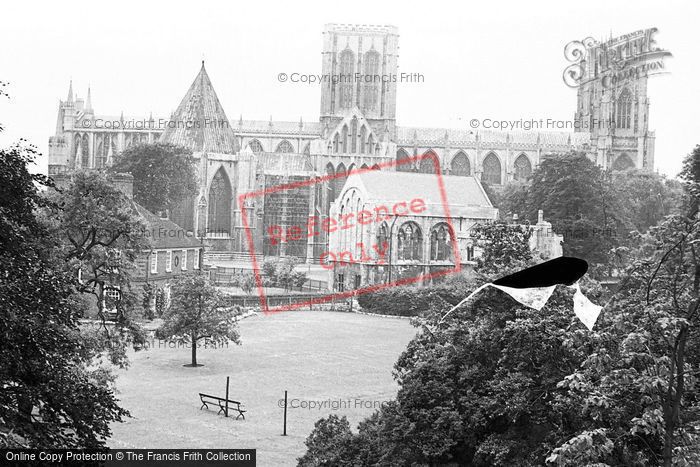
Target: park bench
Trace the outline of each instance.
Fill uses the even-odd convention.
[[[245,421],[245,410],[242,410],[240,402],[232,400],[206,394],[199,393],[200,399],[202,403],[201,410],[205,407],[209,409],[209,404],[217,404],[220,408],[217,414],[224,413],[226,412],[226,401],[229,405],[229,409],[236,410],[238,413],[237,419],[241,416]]]

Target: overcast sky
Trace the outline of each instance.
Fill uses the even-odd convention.
[[[245,119],[317,120],[320,106],[319,86],[278,82],[278,73],[321,73],[321,32],[325,23],[393,24],[400,29],[399,71],[423,73],[425,82],[398,84],[397,123],[406,126],[468,128],[470,119],[573,119],[577,92],[563,84],[562,73],[567,64],[562,51],[568,42],[590,36],[602,38],[657,26],[657,44],[674,54],[666,63],[669,74],[649,78],[650,128],[656,130],[656,169],[675,177],[683,158],[700,140],[700,41],[698,35],[699,3],[645,1],[525,2],[377,2],[278,2],[190,1],[48,2],[44,4],[24,0],[5,3],[0,10],[0,81],[9,81],[10,100],[0,98],[0,120],[7,130],[0,135],[0,145],[6,146],[23,136],[47,154],[49,136],[54,134],[59,99],[65,99],[71,77],[75,93],[84,98],[89,83],[96,114],[168,117],[181,100],[205,59],[208,72],[232,125],[242,114]],[[39,164],[46,171],[46,159]]]

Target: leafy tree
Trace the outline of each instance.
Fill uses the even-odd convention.
[[[531,229],[520,225],[509,224],[502,221],[478,224],[472,228],[471,235],[476,241],[481,253],[477,261],[479,270],[486,271],[499,271],[517,264],[531,260],[532,256],[529,244]]]
[[[438,303],[420,324],[423,328],[396,363],[395,374],[400,387],[395,402],[386,406],[359,425],[357,434],[317,430],[309,437],[316,440],[306,457],[307,466],[315,459],[331,459],[341,451],[353,465],[419,465],[530,466],[547,464],[561,466],[596,465],[700,465],[700,332],[700,269],[696,249],[700,241],[700,146],[685,160],[683,174],[685,193],[682,215],[672,215],[637,239],[634,248],[627,248],[627,275],[618,292],[608,302],[592,333],[583,327],[571,310],[571,290],[560,287],[541,311],[521,307],[497,290],[487,289],[442,321],[446,306]],[[595,303],[605,303],[606,293],[597,283],[584,277],[582,288]]]
[[[358,464],[353,462],[349,452],[347,444],[352,438],[352,434],[348,420],[345,416],[341,418],[335,415],[331,415],[326,419],[321,419],[316,422],[313,431],[305,442],[307,449],[307,453],[298,460],[298,467],[340,467],[345,466],[350,467]]]
[[[197,346],[199,341],[205,338],[215,344],[222,344],[230,341],[240,345],[240,340],[235,313],[226,306],[223,296],[206,276],[201,274],[185,274],[177,276],[171,284],[171,305],[164,313],[164,324],[155,332],[158,338],[176,342],[189,344],[191,348],[191,366],[197,367]]]
[[[42,214],[53,236],[61,241],[56,251],[61,258],[65,268],[76,280],[76,292],[94,297],[98,317],[102,320],[102,327],[105,338],[106,350],[117,350],[109,353],[114,363],[126,365],[126,357],[123,353],[124,345],[130,341],[138,345],[143,343],[145,334],[135,321],[139,317],[137,295],[131,288],[131,279],[136,270],[136,259],[150,246],[144,233],[145,227],[137,215],[132,203],[124,194],[111,184],[104,174],[94,172],[78,172],[72,175],[67,186],[49,192],[46,198],[62,208],[55,213],[44,210]],[[106,310],[116,310],[116,330],[105,326]],[[120,298],[116,301],[104,292],[108,286],[119,289]]]
[[[605,459],[580,440],[595,432],[606,444],[611,443],[618,449],[637,453],[636,465],[662,464],[667,465],[700,465],[700,389],[698,382],[700,359],[700,266],[697,257],[697,245],[700,241],[700,221],[698,217],[698,203],[700,199],[700,145],[685,159],[682,175],[685,191],[682,214],[670,216],[657,226],[651,228],[628,260],[627,276],[614,303],[607,308],[604,316],[605,325],[600,328],[596,336],[600,344],[579,369],[560,384],[569,390],[564,402],[581,404],[586,408],[579,421],[582,431],[566,444],[554,451],[552,459],[560,465],[576,465],[582,452],[590,458]]]
[[[645,171],[627,170],[613,173],[613,182],[617,189],[618,195],[622,197],[620,205],[623,209],[624,215],[634,229],[644,234],[649,228],[656,225],[667,216],[673,214],[678,214],[681,203],[682,191],[681,184],[676,180],[671,180],[660,174]]]
[[[131,146],[118,155],[112,168],[116,172],[130,173],[134,178],[134,200],[152,212],[157,213],[175,209],[178,205],[188,197],[196,194],[197,186],[197,175],[192,153],[189,149],[168,143],[155,143]]]
[[[526,194],[521,190],[511,191],[509,200],[503,203],[509,209],[521,209],[525,204],[525,212],[518,213],[521,219],[536,222],[538,210],[542,209],[551,221],[554,231],[564,236],[564,255],[581,257],[593,263],[606,263],[610,249],[618,246],[619,240],[631,227],[625,220],[624,209],[620,206],[624,200],[620,196],[613,182],[611,174],[602,170],[583,153],[572,152],[564,155],[558,154],[550,155],[544,158],[532,175],[532,180]],[[527,202],[521,201],[524,195]]]
[[[0,151],[0,293],[0,446],[11,447],[24,446],[38,448],[90,448],[103,447],[110,432],[109,424],[129,414],[118,406],[112,386],[113,378],[109,372],[94,363],[100,349],[77,327],[82,311],[75,299],[75,277],[67,273],[56,253],[59,246],[36,212],[40,209],[51,209],[58,214],[60,208],[40,194],[38,187],[50,187],[53,183],[46,176],[28,173],[27,167],[32,164],[36,153],[35,148],[19,145]]]

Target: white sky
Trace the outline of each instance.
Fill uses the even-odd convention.
[[[425,82],[398,84],[397,121],[399,125],[468,128],[470,119],[573,119],[577,92],[563,84],[561,74],[567,64],[562,51],[567,42],[589,36],[600,38],[657,26],[657,44],[675,55],[665,63],[670,74],[649,78],[650,128],[656,130],[656,169],[673,176],[679,171],[682,158],[699,142],[700,73],[700,43],[697,30],[700,7],[698,2],[619,1],[553,2],[396,2],[268,2],[200,1],[38,2],[15,0],[0,7],[0,80],[9,82],[10,100],[0,98],[0,120],[7,129],[0,136],[0,146],[6,146],[24,136],[46,155],[49,137],[55,130],[58,101],[66,98],[69,80],[73,78],[74,92],[83,98],[90,83],[95,113],[113,115],[168,117],[173,112],[199,70],[202,57],[229,119],[235,124],[241,113],[245,119],[317,120],[320,106],[319,86],[277,82],[278,73],[321,73],[321,32],[325,23],[393,24],[400,29],[399,71],[423,73]],[[38,165],[46,171],[46,159]]]

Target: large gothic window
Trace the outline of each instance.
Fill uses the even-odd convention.
[[[216,236],[227,236],[230,232],[231,210],[232,191],[229,179],[221,167],[214,176],[209,191],[208,218],[208,232]]]
[[[451,260],[452,251],[452,247],[450,230],[447,224],[442,223],[437,225],[431,230],[430,239],[430,261],[447,261]]]
[[[333,153],[339,153],[339,137],[338,133],[335,133],[333,140]]]
[[[340,53],[339,62],[339,88],[340,108],[345,109],[352,108],[353,102],[354,53],[348,48],[347,48]]]
[[[378,151],[375,150],[375,146],[374,139],[372,134],[370,134],[367,141],[367,153],[369,154],[373,154]]]
[[[437,169],[436,168],[436,164],[439,159],[435,153],[431,150],[425,153],[425,157],[420,160],[418,172],[430,174],[435,174]]]
[[[284,140],[279,143],[275,152],[278,153],[290,153],[294,152],[293,146],[292,145],[289,141],[285,140]]]
[[[412,162],[407,162],[401,163],[401,161],[409,157],[408,153],[403,149],[399,149],[396,154],[396,161],[398,162],[396,168],[397,171],[406,172],[412,172],[413,170],[412,166]]]
[[[115,152],[114,143],[113,139],[108,135],[103,136],[103,142],[98,146],[98,150],[96,154],[96,168],[103,168],[108,166],[110,157],[113,157]],[[110,155],[110,148],[112,152]]]
[[[624,88],[617,99],[616,106],[616,121],[615,119],[616,128],[621,129],[631,129],[632,111],[632,96],[628,88]]]
[[[452,175],[463,176],[469,176],[471,173],[471,169],[469,160],[466,154],[462,152],[458,152],[453,158],[451,163],[450,172]]]
[[[347,152],[348,154],[348,129],[347,125],[344,125],[342,129],[342,153],[346,154]]]
[[[515,180],[522,181],[526,181],[530,176],[532,171],[532,167],[528,157],[524,154],[522,154],[517,157],[514,164],[515,172],[514,176]]]
[[[260,141],[256,139],[253,139],[248,145],[251,151],[256,154],[259,154],[263,152],[263,147]]]
[[[379,79],[380,63],[380,54],[373,49],[364,54],[364,70],[363,93],[362,100],[364,112],[376,110],[378,102],[379,87],[380,83]]]
[[[88,139],[87,135],[76,135],[74,140],[75,160],[76,165],[79,165],[84,168],[88,168],[89,160],[89,154]]]
[[[397,258],[400,260],[422,260],[422,256],[423,242],[422,233],[419,226],[415,223],[410,221],[403,224],[400,228],[398,234],[398,253]]]
[[[310,143],[307,143],[304,148],[303,153],[303,154],[308,155],[310,155]]]
[[[483,162],[483,166],[482,181],[492,185],[501,185],[501,164],[497,156],[493,153],[489,153],[486,157]]]
[[[623,153],[615,159],[614,163],[611,170],[620,171],[631,169],[635,167],[635,165],[631,158],[625,153]]]

